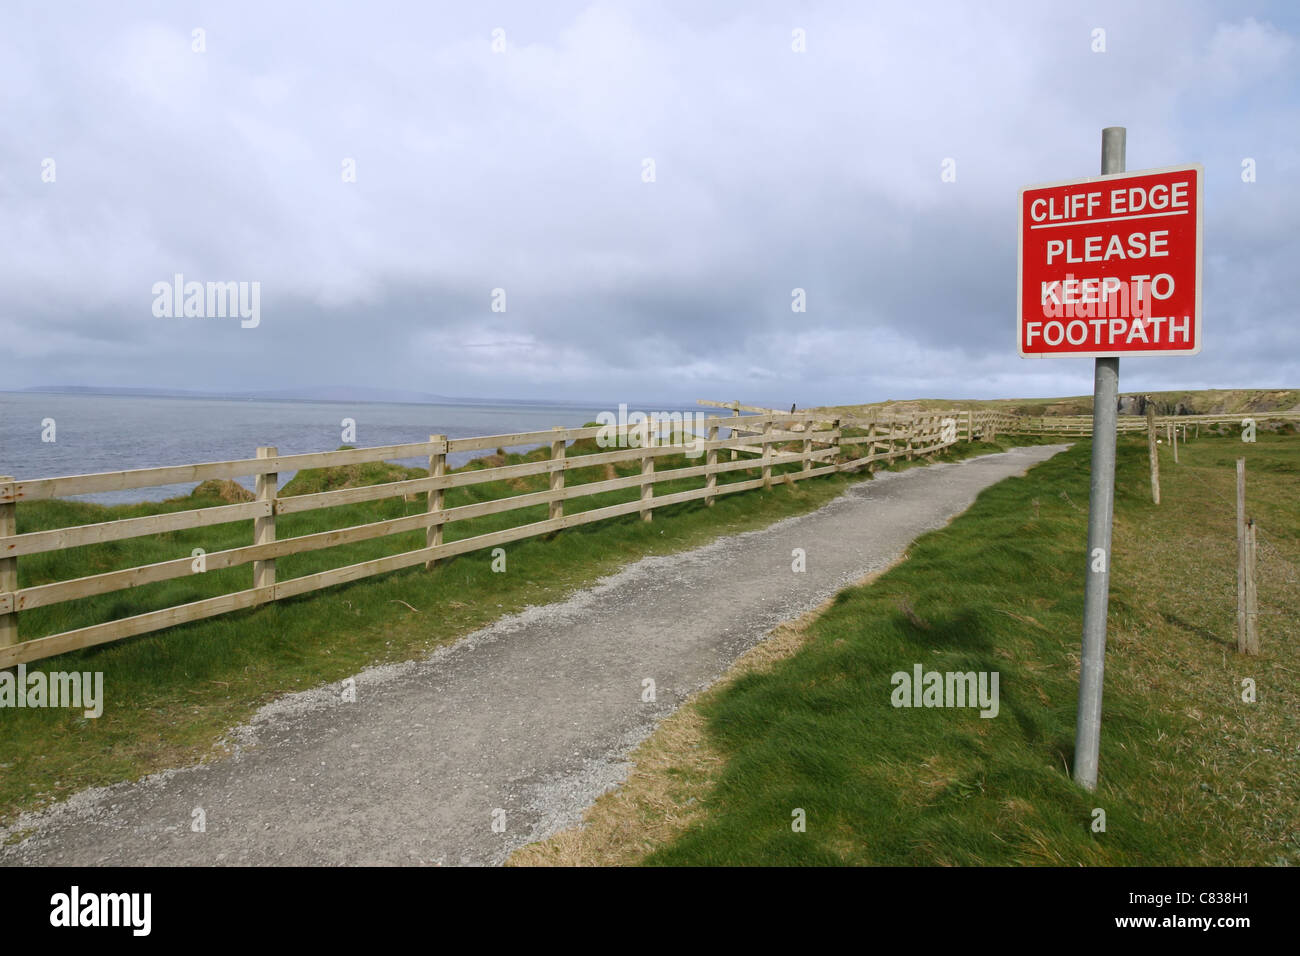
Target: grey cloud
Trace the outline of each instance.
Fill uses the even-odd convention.
[[[1283,4],[904,5],[866,10],[850,4],[624,4],[610,2],[430,9],[415,3],[362,8],[231,3],[196,14],[167,4],[16,6],[0,38],[0,201],[9,227],[0,236],[0,331],[10,345],[0,367],[6,385],[145,384],[241,389],[340,382],[468,395],[616,400],[627,395],[686,401],[707,394],[775,403],[1086,392],[1092,380],[1087,360],[1029,363],[1014,356],[1015,195],[1022,185],[1095,173],[1101,126],[1128,125],[1130,169],[1199,160],[1207,165],[1205,355],[1125,362],[1123,388],[1295,384],[1300,138],[1295,14]],[[179,272],[192,279],[261,281],[264,322],[254,331],[216,320],[155,320],[149,312],[151,284]],[[808,53],[790,52],[792,28],[807,29]],[[1244,156],[1258,160],[1258,182],[1240,182]],[[1107,53],[1089,52],[1094,27],[1107,29]],[[808,312],[790,312],[792,288],[807,290]],[[490,312],[490,292],[506,288],[508,312]],[[506,29],[507,53],[490,52],[492,28]],[[57,160],[57,183],[39,181],[44,157]],[[206,29],[206,53],[190,52],[193,28]],[[944,158],[957,161],[957,182],[939,181]],[[357,183],[341,182],[343,159],[356,160]],[[641,182],[643,159],[655,160],[656,182]]]

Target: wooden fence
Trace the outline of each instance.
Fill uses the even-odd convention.
[[[1170,426],[1227,426],[1240,428],[1244,419],[1252,419],[1258,422],[1271,421],[1300,422],[1300,411],[1278,411],[1272,412],[1244,413],[1233,415],[1182,415],[1156,416],[1155,421],[1158,428],[1163,430]],[[1046,435],[1053,434],[1090,436],[1092,431],[1092,416],[1015,417],[1013,425],[999,429],[1012,434]],[[1124,415],[1117,418],[1117,428],[1120,433],[1145,432],[1148,426],[1146,417]]]
[[[0,667],[8,667],[378,575],[601,520],[632,514],[650,521],[655,508],[700,499],[710,506],[717,497],[772,485],[774,467],[797,464],[782,480],[798,481],[885,461],[937,452],[954,441],[930,415],[911,423],[872,427],[865,437],[844,437],[838,422],[819,427],[805,415],[744,415],[742,432],[734,419],[706,418],[702,435],[679,428],[675,434],[641,436],[624,432],[616,450],[565,456],[570,442],[597,438],[609,429],[590,427],[456,439],[433,434],[428,442],[287,456],[265,447],[247,459],[41,479],[0,478]],[[255,477],[255,501],[17,534],[16,509],[23,503],[68,496],[246,476]],[[239,521],[252,521],[253,544],[205,554],[200,560],[189,554],[161,562],[20,588],[17,565],[23,556]],[[123,590],[197,573],[252,564],[249,588],[24,641],[19,639],[19,615],[35,608]],[[279,495],[278,475],[287,471],[378,462],[427,456],[428,477],[290,496]],[[279,539],[275,536],[277,516],[427,492],[428,507],[424,513]],[[276,558],[417,530],[426,530],[426,544],[421,548],[286,580],[276,580]],[[444,543],[442,530],[452,522],[547,504],[547,519]],[[456,507],[443,507],[446,489],[548,474],[549,488]],[[546,460],[447,472],[447,454],[541,445],[550,446]],[[565,472],[633,461],[642,463],[638,474],[565,486]],[[621,489],[640,489],[635,500],[565,515],[564,501]],[[656,471],[656,460],[690,451],[702,453],[702,464]],[[699,478],[700,488],[655,496],[657,483]],[[755,471],[759,477],[719,484],[718,475],[738,471]],[[733,461],[718,461],[722,450],[732,450]],[[852,448],[853,459],[842,460],[842,448]],[[736,429],[721,440],[720,429]]]
[[[933,414],[956,419],[963,436],[992,437],[999,433],[1021,435],[1065,435],[1092,436],[1092,415],[1062,416],[1020,416],[992,410],[951,409]],[[1300,410],[1292,411],[1246,412],[1235,414],[1174,415],[1156,416],[1156,424],[1161,430],[1173,425],[1192,425],[1241,427],[1243,420],[1292,422],[1300,423]],[[712,407],[731,409],[736,417],[743,411],[765,414],[781,414],[776,410],[730,402],[700,400],[700,404]],[[1120,415],[1117,421],[1117,430],[1122,433],[1143,432],[1148,428],[1146,416]],[[893,420],[904,424],[921,419],[905,416],[892,419],[888,416],[856,418],[861,424],[871,421],[886,423]]]
[[[607,427],[586,427],[457,439],[432,434],[428,442],[285,456],[266,446],[247,459],[38,479],[0,478],[0,667],[12,666],[419,565],[576,526],[635,513],[648,522],[655,508],[700,499],[710,506],[719,496],[771,486],[774,467],[799,465],[781,479],[797,481],[940,452],[960,440],[990,439],[999,434],[1087,434],[1081,419],[1021,419],[996,411],[952,410],[901,417],[817,419],[807,412],[782,413],[767,409],[741,416],[744,405],[712,403],[731,409],[733,414],[703,420],[704,433],[638,436],[621,432],[616,450],[566,457],[568,443],[608,435]],[[16,521],[18,504],[76,495],[253,476],[256,500],[19,534]],[[204,554],[23,587],[18,580],[18,562],[25,556],[239,521],[252,521],[253,544]],[[24,641],[19,636],[18,620],[23,611],[205,572],[252,564],[249,588]],[[428,458],[428,477],[289,496],[279,494],[278,476],[283,472],[415,458]],[[427,509],[423,513],[278,539],[275,524],[278,516],[427,492]],[[419,530],[426,531],[424,547],[278,582],[276,558]],[[548,474],[548,489],[445,508],[446,489]],[[547,519],[447,542],[442,531],[453,522],[547,504]],[[546,460],[447,472],[447,454],[540,445],[550,446]],[[565,472],[639,460],[640,473],[565,486]],[[564,501],[621,489],[640,489],[635,500],[565,515]],[[703,452],[704,463],[656,471],[655,460],[689,450]],[[656,483],[700,478],[698,488],[655,496]],[[718,483],[718,475],[739,471],[759,472],[756,478]],[[719,451],[731,451],[731,461],[719,461]]]

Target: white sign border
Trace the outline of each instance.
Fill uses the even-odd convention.
[[[1019,189],[1017,207],[1017,260],[1016,321],[1017,346],[1019,357],[1033,359],[1095,358],[1117,358],[1147,356],[1184,357],[1200,354],[1202,347],[1202,290],[1203,260],[1204,166],[1198,162],[1178,165],[1029,185]],[[1116,352],[1025,353],[1023,342],[1023,251],[1024,229],[1024,195],[1028,191],[1184,171],[1193,170],[1197,173],[1197,200],[1194,334],[1195,346],[1193,350],[1129,350]]]

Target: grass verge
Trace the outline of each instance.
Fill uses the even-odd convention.
[[[1300,587],[1300,442],[1294,434],[1262,434],[1254,446],[1230,437],[1204,437],[1181,448],[1179,465],[1162,445],[1162,505],[1150,502],[1145,440],[1120,439],[1100,787],[1091,795],[1070,782],[1079,657],[1090,450],[1086,442],[1019,477],[987,489],[967,513],[917,541],[905,561],[870,585],[845,589],[814,619],[777,635],[765,661],[745,663],[681,710],[632,756],[636,768],[625,787],[599,798],[580,827],[516,852],[511,864],[796,865],[1251,865],[1300,863],[1300,653],[1294,632]],[[975,710],[893,708],[891,676],[918,663],[927,670],[1000,672],[999,716],[982,719]],[[1259,571],[1261,658],[1235,654],[1235,458],[1248,458],[1248,508],[1261,524]],[[806,814],[806,833],[791,826],[796,809]],[[1242,698],[1247,677],[1257,686],[1254,703]],[[1095,830],[1098,808],[1105,813],[1105,832]]]

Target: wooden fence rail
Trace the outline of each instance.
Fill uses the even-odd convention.
[[[457,439],[432,436],[428,442],[283,456],[273,448],[259,448],[254,458],[41,479],[0,478],[0,667],[8,667],[421,564],[431,568],[439,560],[601,520],[637,513],[650,521],[656,508],[702,498],[710,503],[718,497],[770,485],[773,467],[798,465],[789,480],[814,478],[892,457],[882,452],[841,464],[840,429],[811,427],[807,416],[770,414],[742,416],[746,429],[718,439],[719,429],[736,426],[736,418],[708,418],[704,435],[679,429],[675,436],[622,434],[614,450],[567,456],[570,442],[598,438],[609,429],[595,426]],[[256,478],[254,501],[17,534],[15,508],[23,503],[81,494],[249,476]],[[17,570],[20,558],[78,547],[251,520],[254,543],[203,554],[201,562],[189,553],[156,563],[21,587]],[[251,563],[250,588],[23,641],[18,633],[19,614],[36,608]],[[291,496],[282,496],[277,481],[281,472],[428,456],[428,477]],[[421,513],[277,539],[276,517],[427,492],[428,508]],[[425,529],[425,547],[286,580],[277,580],[275,559]],[[539,445],[550,446],[548,459],[447,473],[446,456],[451,453]],[[443,529],[454,522],[536,506],[547,505],[547,519],[444,543]],[[452,507],[444,507],[445,490],[543,475],[550,477],[547,489]],[[628,488],[641,490],[635,500],[572,514],[564,513],[564,501]],[[566,486],[566,471],[640,461],[639,473]],[[702,453],[701,464],[656,471],[655,461],[689,451]],[[656,496],[658,484],[700,478],[700,488]],[[743,471],[762,472],[758,477],[719,484],[717,476]],[[740,453],[735,461],[719,462],[717,451],[727,449]],[[929,431],[912,430],[937,450]]]
[[[998,434],[1088,434],[1091,418],[1027,419],[985,410],[955,409],[907,416],[818,419],[806,411],[786,413],[733,403],[706,403],[731,410],[731,415],[704,419],[702,435],[679,426],[675,434],[619,435],[615,450],[566,455],[570,442],[609,436],[609,428],[593,426],[457,439],[433,434],[427,442],[282,456],[273,447],[259,448],[254,458],[40,479],[0,478],[0,667],[6,667],[210,617],[421,564],[430,569],[442,559],[632,513],[649,522],[656,508],[701,499],[709,506],[720,496],[771,486],[774,467],[798,465],[782,478],[797,481],[937,453],[961,440],[991,439]],[[255,501],[18,534],[15,508],[22,503],[84,494],[252,476],[255,480]],[[188,554],[156,563],[23,587],[18,578],[18,559],[66,549],[251,520],[254,543],[205,554],[200,562]],[[251,563],[250,588],[24,641],[19,637],[19,614],[36,608]],[[428,477],[291,496],[282,496],[277,477],[284,472],[416,458],[428,458]],[[276,536],[276,517],[424,493],[428,508],[420,513],[284,538]],[[276,578],[276,559],[424,529],[425,547],[281,581]],[[442,532],[451,523],[547,504],[547,519],[446,543]],[[549,446],[546,460],[447,473],[447,455],[520,446]],[[543,475],[550,479],[547,489],[445,508],[445,490]],[[563,502],[605,492],[640,489],[634,500],[566,515]],[[630,462],[641,464],[635,474],[566,485],[565,472]],[[656,461],[689,450],[703,454],[703,463],[657,471]],[[656,496],[656,484],[702,478],[699,488]],[[1181,416],[1179,422],[1240,423],[1240,416]],[[755,476],[719,484],[718,475],[746,471]],[[731,461],[719,461],[718,450],[731,450]]]

